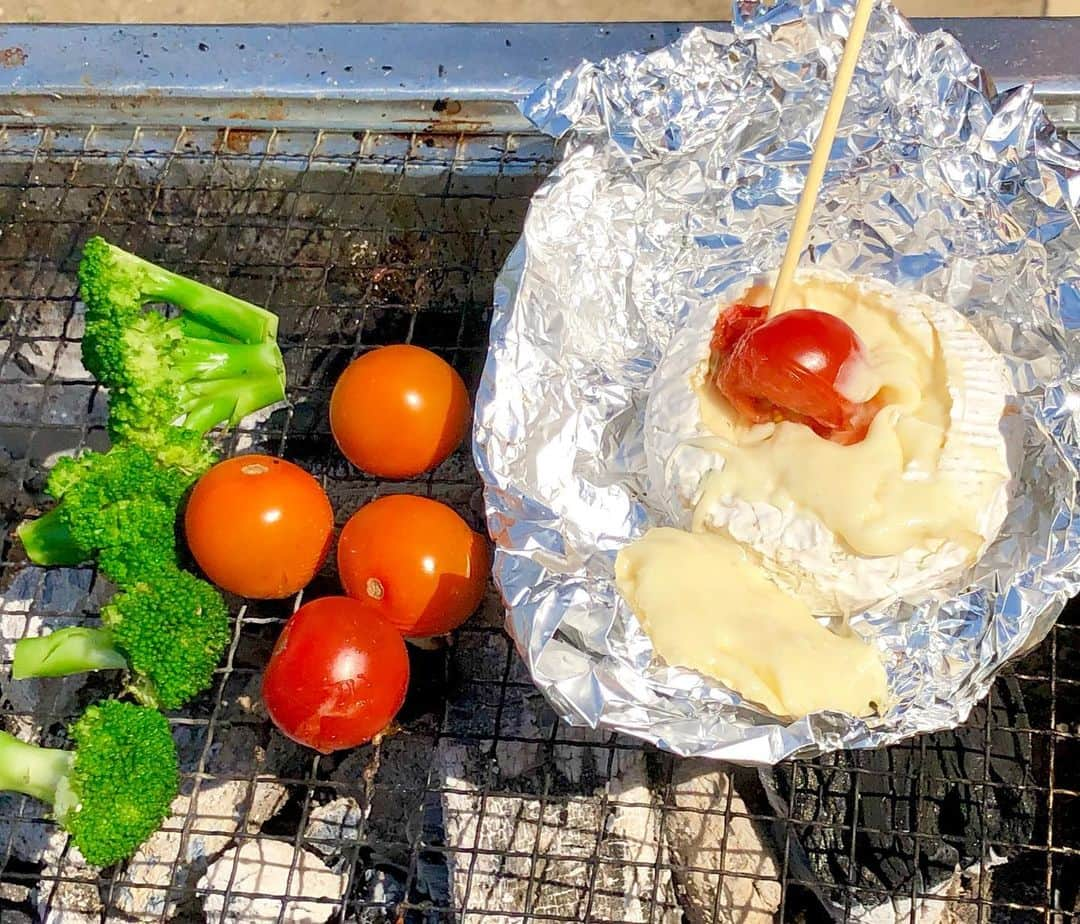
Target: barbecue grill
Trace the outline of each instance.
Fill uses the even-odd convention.
[[[763,771],[676,759],[632,739],[561,724],[546,707],[503,631],[495,592],[448,647],[413,652],[413,681],[398,734],[348,753],[318,757],[274,733],[258,703],[258,678],[281,625],[299,602],[232,601],[234,636],[212,690],[171,719],[180,748],[184,783],[174,816],[133,860],[101,873],[84,865],[32,801],[0,795],[0,921],[154,921],[563,922],[955,921],[1060,922],[1080,917],[1080,624],[1070,610],[1045,642],[1007,670],[964,727],[880,751],[843,753]],[[478,479],[466,448],[420,481],[388,485],[358,474],[336,452],[327,424],[328,391],[351,358],[376,345],[408,341],[439,351],[475,386],[483,363],[494,277],[520,231],[530,196],[558,159],[558,145],[523,121],[514,103],[545,79],[584,59],[667,44],[680,26],[254,27],[11,27],[0,30],[0,488],[0,723],[46,744],[62,744],[65,722],[116,684],[108,675],[11,683],[11,646],[21,635],[92,618],[104,590],[92,569],[38,569],[25,562],[13,528],[42,504],[43,474],[57,454],[104,444],[105,397],[79,364],[80,315],[73,268],[90,232],[276,311],[288,374],[289,406],[251,419],[221,439],[224,451],[265,450],[299,462],[320,477],[343,521],[360,503],[390,491],[420,492],[450,503],[478,528],[483,515]],[[1079,20],[918,23],[953,30],[1002,87],[1033,80],[1059,128],[1080,130]],[[330,565],[305,596],[337,590]]]

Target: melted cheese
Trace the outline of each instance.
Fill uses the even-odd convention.
[[[1000,484],[986,479],[983,491],[973,491],[939,466],[950,426],[952,401],[947,365],[932,324],[919,310],[898,310],[874,291],[850,282],[813,280],[797,285],[791,307],[809,307],[838,316],[852,327],[866,348],[868,362],[845,387],[853,393],[879,394],[886,402],[863,441],[844,447],[821,437],[804,425],[782,421],[767,431],[743,426],[709,385],[699,387],[702,417],[717,435],[698,444],[721,455],[724,464],[709,474],[693,520],[695,529],[704,529],[706,516],[719,500],[736,498],[809,513],[839,537],[856,554],[866,556],[896,555],[913,548],[948,541],[967,549],[973,561],[984,542],[979,520]],[[967,465],[977,471],[995,470],[997,445],[984,448],[969,447]],[[751,290],[750,301],[762,304],[768,292]]]
[[[830,616],[843,625],[847,615],[898,597],[913,599],[958,578],[998,533],[1007,511],[1011,483],[1003,425],[1010,387],[1004,362],[957,311],[917,293],[906,293],[874,280],[845,277],[815,269],[799,271],[790,308],[807,307],[830,311],[847,320],[867,347],[868,361],[845,368],[840,388],[854,401],[880,394],[887,403],[863,443],[841,448],[788,421],[747,426],[714,389],[706,388],[709,337],[720,306],[694,314],[674,336],[655,374],[645,420],[650,505],[681,530],[654,530],[619,554],[616,582],[665,661],[702,671],[776,714],[796,715],[823,708],[866,714],[869,701],[885,706],[884,676],[874,650],[851,634],[836,636],[809,615]],[[769,279],[734,300],[765,303],[771,290]],[[854,699],[845,689],[849,681],[858,683]]]
[[[745,551],[731,539],[715,534],[698,534],[671,528],[656,528],[620,552],[615,569],[618,587],[652,640],[657,653],[668,663],[694,669],[713,677],[779,716],[799,716],[822,710],[834,710],[868,716],[887,699],[886,674],[875,651],[854,635],[838,635],[817,623],[804,603],[776,587],[747,557]]]

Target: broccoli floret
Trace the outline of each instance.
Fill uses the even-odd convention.
[[[271,312],[155,265],[95,237],[86,243],[79,268],[80,290],[87,309],[83,347],[83,364],[110,391],[110,429],[113,435],[139,441],[138,434],[176,425],[201,435],[221,423],[235,424],[244,416],[284,398],[284,365],[276,342],[277,318]],[[150,303],[167,303],[182,311],[173,319],[143,308]]]
[[[29,744],[0,731],[0,790],[19,792],[52,804],[55,820],[66,830],[89,863],[105,867],[127,857],[158,828],[170,812],[170,805],[178,791],[178,764],[176,750],[167,720],[155,710],[113,700],[90,707],[70,729],[75,751],[45,748]]]
[[[145,450],[164,466],[177,468],[189,475],[197,476],[202,474],[218,461],[218,457],[207,440],[200,433],[179,427],[167,426],[142,427],[140,420],[132,420],[127,413],[127,409],[122,403],[112,409],[108,423],[108,429],[113,442],[133,444]]]
[[[230,639],[227,608],[222,597],[211,585],[186,571],[172,570],[155,577],[153,584],[142,583],[118,595],[101,610],[103,628],[67,627],[45,636],[20,639],[15,646],[12,676],[16,679],[47,676],[54,677],[99,670],[128,669],[130,674],[127,690],[143,705],[164,709],[177,709],[210,686],[212,675]]]
[[[46,490],[60,502],[43,517],[23,523],[17,531],[30,560],[41,565],[78,565],[96,556],[102,573],[120,586],[129,586],[176,565],[176,514],[181,499],[200,473],[160,464],[154,455],[136,444],[120,443],[104,453],[88,451],[77,457],[61,459],[50,473]]]

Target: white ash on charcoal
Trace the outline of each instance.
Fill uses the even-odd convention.
[[[913,920],[922,924],[981,924],[979,901],[988,904],[991,900],[992,867],[1001,861],[987,862],[980,875],[979,864],[965,871],[955,870],[953,875],[913,902],[909,896],[895,898],[872,909],[859,911],[856,920],[861,924],[907,924]]]
[[[235,432],[235,444],[233,448],[234,454],[273,451],[273,447],[267,445],[266,430],[265,426],[274,414],[279,413],[283,405],[280,403],[260,409],[245,417]]]
[[[45,397],[45,385],[36,382],[0,384],[0,425],[9,426],[26,426],[26,422],[38,420],[40,407]]]
[[[989,884],[989,901],[1024,903],[1025,857],[1021,846],[1030,844],[1036,830],[1037,808],[1032,782],[1041,777],[1031,746],[1027,710],[1017,681],[1005,677],[995,685],[990,711],[985,701],[976,706],[968,722],[959,729],[927,735],[911,743],[874,751],[842,752],[815,762],[793,762],[759,773],[765,794],[777,818],[790,814],[794,821],[787,855],[792,878],[817,884],[814,890],[826,911],[836,919],[881,924],[910,920],[912,894],[946,897],[953,890],[954,902],[928,900],[919,924],[935,924],[946,912],[959,913],[954,881],[959,874],[961,883],[982,867],[995,865]],[[852,808],[857,792],[857,838],[852,848]],[[773,828],[780,850],[785,844],[781,822]],[[885,894],[896,896],[890,903],[869,897]],[[988,751],[986,722],[991,726]],[[1016,851],[1001,845],[1018,845]]]
[[[0,920],[7,924],[34,924],[36,912],[32,910],[35,896],[35,889],[28,885],[23,884],[23,879],[11,882],[0,882]],[[11,875],[10,871],[5,870],[6,875]],[[4,864],[0,863],[0,869]]]
[[[772,924],[781,904],[781,872],[770,845],[764,842],[749,815],[748,809],[727,770],[715,761],[689,759],[674,762],[669,809],[665,817],[664,831],[671,854],[674,874],[681,891],[687,915],[692,924]]]
[[[32,896],[33,890],[31,886],[22,884],[19,882],[0,882],[0,902],[4,902],[10,904],[23,904],[28,902]]]
[[[340,912],[348,880],[346,874],[334,873],[314,854],[302,849],[296,849],[292,843],[270,838],[258,838],[226,851],[209,868],[198,884],[199,891],[205,895],[203,909],[207,921],[216,924],[274,924],[282,920],[295,924],[320,924]]]
[[[340,857],[342,853],[359,840],[363,819],[363,812],[358,801],[350,796],[311,808],[304,833],[305,846],[325,859]]]
[[[382,869],[370,869],[358,874],[363,881],[363,903],[358,920],[364,924],[369,921],[373,924],[382,924],[396,917],[395,910],[406,898],[406,885],[395,873]]]
[[[350,796],[311,808],[303,835],[303,846],[322,858],[333,872],[347,873],[356,859],[356,846],[360,838],[364,822],[364,812],[359,802]],[[364,878],[363,894],[366,899],[381,904],[395,904],[404,898],[403,876],[377,869],[367,869],[361,874]]]
[[[668,861],[660,835],[660,810],[648,784],[643,752],[610,746],[610,734],[560,725],[538,692],[531,688],[478,685],[465,688],[446,706],[447,737],[441,739],[437,754],[445,835],[454,908],[460,924],[519,921],[525,913],[579,918],[587,907],[596,919],[677,924],[682,918],[667,868]],[[508,738],[493,746],[480,736],[495,712],[499,717],[499,737]]]
[[[330,784],[312,791],[302,838],[302,847],[320,857],[334,873],[354,870],[350,897],[359,905],[361,922],[385,920],[389,906],[402,900],[411,882],[411,899],[444,908],[449,905],[449,888],[443,855],[421,851],[417,845],[441,836],[438,796],[432,794],[435,741],[435,715],[428,715],[436,702],[442,705],[442,683],[429,690],[423,680],[426,675],[442,677],[445,652],[417,653],[417,677],[404,710],[408,727],[379,741],[340,754],[319,757],[316,774],[311,751],[299,748],[277,733],[271,735],[267,748],[269,762],[277,771],[298,778],[317,776]],[[255,719],[262,711],[256,677],[232,693],[227,688],[223,712],[237,720],[243,716]],[[275,821],[274,832],[286,838],[294,835],[285,814]]]
[[[9,661],[17,639],[85,621],[85,610],[95,608],[104,589],[102,581],[92,585],[92,573],[86,569],[49,569],[27,566],[16,571],[0,595],[0,660]],[[50,747],[62,747],[66,744],[61,717],[78,715],[106,684],[98,678],[82,676],[13,681],[7,671],[0,671],[0,697],[10,711],[0,724],[7,731],[23,739]],[[47,808],[39,802],[20,795],[0,794],[0,867],[11,857],[29,863],[56,864],[68,843],[67,835],[46,817]]]
[[[185,776],[181,792],[172,805],[172,814],[160,830],[151,836],[129,860],[112,895],[110,909],[133,917],[171,915],[178,906],[193,899],[195,881],[203,875],[212,859],[228,847],[237,834],[254,834],[283,807],[288,797],[287,788],[272,779],[273,768],[267,764],[263,743],[264,730],[236,726],[216,739],[206,760],[205,775],[196,787],[195,780]],[[189,772],[197,768],[204,742],[201,735],[178,729],[183,770]]]
[[[59,856],[46,863],[42,871],[36,891],[36,901],[37,911],[41,924],[99,924],[104,907],[100,891],[99,870],[87,865],[83,857],[73,845],[69,845]]]
[[[5,794],[0,796],[0,868],[6,865],[10,858],[29,863],[51,864],[56,862],[64,850],[69,838],[55,823],[46,817],[48,809],[40,802],[21,795]]]
[[[0,661],[10,662],[15,644],[22,637],[41,635],[69,626],[93,623],[98,606],[111,592],[104,581],[94,579],[90,569],[60,568],[46,569],[28,566],[18,570],[0,596]],[[110,686],[108,675],[77,675],[69,677],[13,680],[6,670],[0,673],[0,695],[9,705],[10,712],[4,724],[6,730],[27,740],[37,741],[44,731],[60,731],[59,717],[76,716],[101,692]],[[62,744],[62,738],[42,742],[53,746]]]
[[[107,588],[93,589],[93,574],[90,569],[70,568],[43,568],[27,564],[13,571],[10,582],[0,593],[0,658],[10,662],[15,643],[24,636],[44,634],[56,628],[82,623],[87,613],[96,610],[97,606],[107,594]],[[17,694],[23,682],[16,683],[5,677],[5,693],[9,684],[13,693]]]

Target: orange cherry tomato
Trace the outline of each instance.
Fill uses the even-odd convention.
[[[262,681],[263,700],[275,725],[289,738],[324,753],[357,746],[383,732],[400,709],[405,699],[409,676],[409,662],[405,644],[395,628],[368,603],[340,596],[317,599],[301,607],[288,621],[277,642]]]
[[[184,522],[187,541],[194,558],[209,579],[223,589],[252,599],[273,599],[291,596],[309,583],[326,558],[332,541],[333,511],[324,490],[313,476],[293,463],[270,456],[253,454],[230,458],[215,465],[197,481],[186,506]]]
[[[484,594],[491,563],[487,539],[471,529],[455,511],[440,502],[411,495],[391,495],[374,500],[357,511],[343,528],[338,544],[338,568],[347,595],[373,604],[407,637],[421,638],[448,633],[461,625],[478,606]]]
[[[330,404],[330,428],[343,454],[358,468],[378,477],[399,479],[412,477],[438,466],[460,445],[469,429],[469,398],[461,377],[449,364],[427,349],[403,344],[383,347],[360,356],[348,366],[335,385]]]

